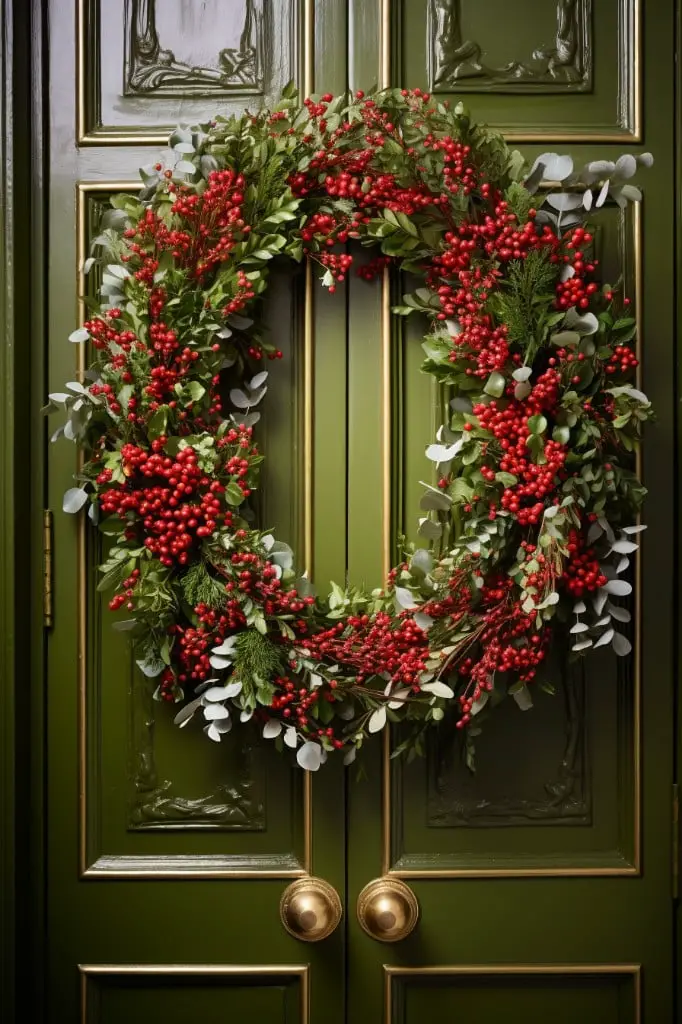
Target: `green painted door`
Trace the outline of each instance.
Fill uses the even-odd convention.
[[[644,453],[644,480],[650,489],[635,654],[624,666],[595,662],[584,677],[565,675],[559,656],[553,669],[559,695],[539,700],[531,715],[500,712],[478,744],[478,772],[473,778],[444,734],[433,739],[425,759],[405,766],[378,748],[368,755],[364,781],[333,764],[309,781],[248,734],[216,747],[156,714],[96,588],[97,549],[87,531],[56,510],[54,527],[54,625],[46,634],[45,779],[46,1009],[49,1022],[226,1021],[397,1024],[439,1020],[661,1024],[672,1019],[671,799],[673,732],[672,509],[673,421],[673,3],[636,0],[392,0],[44,0],[49,32],[46,102],[47,389],[57,390],[79,369],[66,339],[79,317],[83,255],[110,192],[131,187],[174,123],[266,103],[289,78],[331,92],[388,83],[428,88],[446,98],[464,96],[476,115],[504,128],[530,156],[548,149],[568,150],[578,158],[651,150],[657,158],[634,216],[612,209],[600,244],[607,271],[622,269],[640,308],[645,386],[660,414]],[[309,280],[282,272],[272,288],[267,312],[284,354],[262,434],[268,461],[261,516],[296,543],[321,588],[331,578],[380,583],[399,530],[414,536],[424,449],[441,417],[441,399],[421,375],[418,324],[400,333],[387,315],[394,283],[348,282],[347,295],[325,296]],[[408,940],[389,946],[368,938],[356,922],[355,899],[369,881],[383,874],[408,882],[420,903],[420,924]],[[345,921],[324,943],[301,943],[283,931],[279,900],[289,882],[309,872],[328,880],[342,897]],[[63,443],[49,449],[46,505],[58,510],[76,459]]]
[[[627,665],[592,661],[584,676],[567,674],[558,655],[551,671],[558,695],[538,695],[532,713],[505,708],[477,740],[477,775],[468,774],[461,751],[444,728],[430,743],[426,757],[407,765],[378,750],[367,768],[370,782],[348,785],[349,1019],[407,1024],[435,1021],[499,1022],[672,1022],[671,839],[672,722],[674,622],[671,615],[673,509],[673,143],[672,132],[674,3],[573,0],[411,0],[369,7],[359,0],[351,5],[350,83],[364,88],[376,81],[428,89],[442,99],[463,99],[475,117],[501,127],[530,158],[544,151],[568,151],[578,159],[652,150],[657,161],[633,217],[610,209],[599,246],[606,281],[621,268],[640,315],[644,386],[661,411],[643,452],[643,475],[650,492],[634,655]],[[392,334],[391,350],[389,522],[414,538],[425,446],[441,416],[438,397],[418,372],[421,355],[418,325],[410,323],[403,335]],[[378,579],[383,524],[367,523],[368,492],[381,493],[384,418],[359,411],[351,417],[349,477],[349,562],[351,577]],[[392,946],[366,937],[352,914],[358,895],[370,880],[383,874],[408,883],[420,903],[420,924],[408,939]],[[375,361],[381,345],[381,294],[375,296]],[[363,450],[377,453],[371,463],[352,452],[357,429],[364,431]],[[376,373],[372,408],[382,408],[381,380]],[[349,366],[372,356],[353,351],[353,319]],[[351,285],[350,308],[373,300],[355,298],[359,285]]]
[[[344,941],[342,928],[321,945],[303,944],[286,933],[279,920],[280,897],[291,881],[312,871],[343,893],[345,830],[341,764],[311,783],[296,766],[292,767],[242,729],[232,744],[208,744],[200,731],[181,743],[171,716],[157,714],[124,640],[112,630],[106,595],[97,593],[98,546],[88,530],[57,510],[54,519],[54,625],[47,635],[47,739],[46,806],[48,1020],[57,1022],[184,1021],[306,1024],[308,1019],[340,1024],[344,1017]],[[325,12],[314,27],[320,38],[312,51],[312,5],[292,0],[204,0],[194,3],[145,0],[49,0],[47,8],[49,49],[47,104],[47,309],[49,390],[77,375],[74,347],[65,340],[82,312],[83,258],[111,192],[135,188],[139,170],[165,145],[171,126],[270,102],[292,77],[309,90],[315,73],[339,91],[345,84],[345,24],[341,12]],[[283,358],[273,370],[280,399],[264,416],[263,439],[271,467],[262,497],[261,518],[289,537],[325,577],[344,577],[345,549],[329,537],[343,537],[345,516],[345,303],[313,303],[305,279],[284,272],[277,276],[267,313]],[[323,460],[314,478],[307,467],[311,339],[315,337],[315,392],[338,430],[333,471]],[[47,464],[49,507],[60,511],[62,492],[75,468],[73,448],[62,444],[50,447]]]

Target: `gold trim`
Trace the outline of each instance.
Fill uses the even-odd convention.
[[[300,868],[249,870],[211,867],[186,869],[106,868],[98,867],[99,860],[89,863],[87,836],[87,587],[86,519],[81,515],[77,520],[77,633],[78,695],[77,699],[78,765],[78,820],[79,824],[78,855],[80,877],[197,879],[202,878],[261,879],[282,879],[301,878],[312,873],[312,778],[310,772],[302,772],[302,805],[303,854]],[[76,182],[76,228],[77,322],[82,323],[86,316],[85,297],[86,285],[83,267],[87,252],[87,199],[88,195],[140,191],[140,181],[123,180]],[[312,358],[313,346],[312,317],[308,315],[308,300],[312,298],[312,277],[309,296],[306,285],[306,319],[303,374],[305,391],[306,422],[304,426],[304,450],[312,449]],[[309,475],[306,468],[304,527],[306,548],[312,549],[312,465]],[[86,367],[86,346],[77,345],[76,378],[83,381]],[[82,454],[79,450],[77,457],[77,470],[82,470]]]
[[[392,542],[392,348],[390,274],[389,269],[385,267],[382,274],[381,293],[381,321],[380,334],[381,356],[381,409],[382,431],[382,533],[383,537],[382,572],[384,582],[391,568]]]
[[[381,289],[380,343],[381,357],[381,399],[382,463],[382,575],[384,582],[391,568],[392,542],[392,340],[390,272],[386,266],[382,272]],[[380,0],[379,15],[379,65],[378,80],[380,89],[389,88],[391,77],[391,0]]]
[[[633,828],[632,863],[624,866],[545,868],[494,868],[392,869],[391,864],[391,820],[392,808],[390,742],[390,729],[385,729],[383,734],[381,799],[382,803],[382,834],[381,870],[383,875],[403,879],[485,878],[533,877],[608,877],[641,876],[642,820],[642,552],[638,551],[635,566],[634,651],[635,656],[633,690]],[[641,388],[643,344],[642,225],[641,201],[636,201],[628,208],[632,210],[632,240],[635,310],[637,325],[636,355],[639,361],[637,372],[637,385]],[[642,479],[642,457],[640,449],[636,456],[636,474]]]
[[[142,131],[119,130],[112,126],[101,126],[88,130],[86,83],[87,79],[86,36],[87,19],[85,9],[87,0],[76,0],[76,143],[79,147],[102,146],[131,146],[166,145],[173,126],[162,127],[154,131]],[[308,97],[314,89],[314,66],[315,0],[303,0],[302,29],[299,37],[303,57],[301,63],[301,89]],[[382,0],[382,3],[390,4],[390,0]]]
[[[491,976],[495,977],[524,975],[531,976],[587,976],[630,975],[633,979],[634,1011],[633,1024],[642,1024],[642,1002],[641,963],[616,963],[614,964],[555,964],[454,965],[415,967],[404,967],[384,964],[384,984],[385,1024],[393,1024],[393,979],[403,977]]]
[[[379,29],[379,89],[386,89],[390,87],[391,71],[391,0],[380,0],[379,16],[380,20]]]
[[[43,511],[43,628],[48,629],[53,626],[53,549],[52,545],[53,529],[53,515],[51,510],[47,509]]]
[[[304,0],[303,9],[303,36],[302,43],[304,56],[303,63],[303,91],[306,97],[311,95],[315,87],[314,62],[315,51],[314,42],[315,16],[314,6],[315,0]]]
[[[203,964],[79,964],[81,1005],[80,1010],[81,1024],[88,1024],[88,982],[90,978],[127,975],[134,976],[166,977],[183,976],[197,977],[206,976],[246,977],[299,978],[301,987],[301,1004],[300,1024],[310,1024],[310,964],[271,964],[255,965],[251,964],[237,965]]]
[[[311,262],[307,260],[305,270],[304,326],[303,347],[303,463],[303,560],[306,574],[309,579],[313,579],[314,563],[314,363],[314,276]]]

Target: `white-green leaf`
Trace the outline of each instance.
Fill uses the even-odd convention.
[[[306,741],[299,749],[296,756],[297,762],[304,770],[311,771],[317,771],[322,763],[322,749],[320,745],[312,741]]]
[[[70,488],[65,493],[63,499],[63,511],[70,514],[76,514],[84,505],[88,499],[88,494],[84,489],[78,488]]]
[[[506,379],[499,371],[493,371],[488,378],[483,390],[487,394],[493,397],[501,397],[504,392],[506,384]]]
[[[422,691],[433,694],[435,696],[450,699],[454,697],[454,691],[446,684],[440,681],[433,681],[435,682],[426,683],[421,686]]]
[[[371,733],[376,733],[382,730],[386,724],[387,716],[387,711],[383,706],[376,709],[369,718],[368,727],[368,731]]]
[[[628,638],[623,635],[615,631],[612,640],[612,645],[615,652],[618,656],[627,656],[632,651],[632,645]]]
[[[525,683],[515,683],[508,691],[517,704],[521,711],[525,711],[533,708],[533,701],[529,689]]]

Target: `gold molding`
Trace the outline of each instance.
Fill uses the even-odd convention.
[[[131,146],[166,145],[173,126],[161,127],[149,131],[141,130],[139,132],[111,126],[88,127],[88,116],[86,39],[87,21],[85,8],[88,0],[76,0],[75,30],[76,40],[76,145],[80,147],[103,146]],[[301,24],[298,38],[302,58],[299,62],[301,88],[306,96],[313,92],[314,84],[314,54],[315,0],[302,0],[295,10]],[[382,0],[384,4],[391,0]]]
[[[300,1007],[300,1024],[310,1024],[310,964],[302,964],[224,965],[220,964],[79,964],[78,969],[80,976],[80,1024],[92,1024],[88,1019],[88,980],[100,977],[132,976],[167,977],[267,977],[279,979],[290,978],[298,978],[301,986]]]
[[[382,467],[382,585],[384,585],[391,567],[393,546],[392,527],[392,454],[392,339],[390,270],[384,266],[381,284],[381,309],[380,332],[381,366],[381,397]]]
[[[314,345],[315,340],[314,323],[314,277],[312,263],[308,260],[305,267],[305,284],[303,342],[303,421],[302,425],[303,441],[303,559],[305,573],[309,579],[313,579],[314,565]]]
[[[126,857],[117,857],[109,864],[106,856],[90,863],[88,853],[87,774],[87,581],[86,518],[80,515],[77,519],[77,668],[78,804],[78,853],[79,875],[84,878],[155,878],[190,879],[194,878],[267,879],[290,879],[303,877],[312,873],[312,777],[310,772],[302,772],[302,810],[303,854],[300,867],[284,868],[249,869],[217,866],[214,857],[206,856],[205,865],[186,868],[168,867],[123,867]],[[140,181],[124,180],[107,181],[80,181],[76,183],[76,241],[77,323],[82,323],[86,315],[85,299],[86,285],[83,267],[87,252],[87,200],[90,195],[140,191]],[[313,332],[312,317],[308,316],[309,298],[312,299],[312,276],[309,295],[306,281],[305,333],[303,379],[305,390],[304,451],[312,450],[312,370]],[[312,464],[306,467],[304,526],[306,550],[312,550]],[[77,345],[76,378],[83,381],[86,366],[86,346]],[[77,470],[82,470],[82,454],[79,450],[77,457]],[[191,859],[195,865],[205,859],[199,856]],[[138,866],[140,857],[130,858]]]
[[[381,280],[380,349],[381,357],[380,406],[381,410],[382,456],[381,478],[382,488],[382,581],[384,585],[391,567],[391,558],[393,549],[392,526],[392,335],[391,308],[391,284],[389,268],[385,266]],[[389,88],[391,81],[391,0],[379,0],[379,61],[378,80],[380,89]]]
[[[382,749],[381,816],[381,875],[405,879],[416,879],[536,877],[595,877],[640,876],[642,868],[642,584],[642,565],[641,550],[635,559],[633,715],[632,719],[633,821],[632,862],[622,866],[522,868],[485,868],[481,867],[429,869],[425,868],[393,869],[391,863],[392,786],[390,748],[390,729],[384,729]],[[642,242],[642,216],[641,201],[637,201],[627,208],[632,210],[632,239],[633,281],[637,329],[636,352],[639,362],[636,378],[638,387],[642,388],[643,323]],[[641,480],[643,462],[640,448],[636,456],[636,471]]]
[[[393,1024],[393,979],[413,977],[484,976],[496,977],[511,976],[557,976],[582,976],[586,977],[627,975],[632,977],[633,983],[634,1011],[633,1024],[642,1024],[642,1000],[641,963],[591,964],[510,964],[499,965],[453,965],[414,967],[404,967],[384,964],[384,1024]]]

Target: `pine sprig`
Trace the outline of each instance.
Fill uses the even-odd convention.
[[[506,324],[509,341],[534,347],[533,342],[537,335],[537,330],[551,296],[552,287],[556,277],[556,267],[551,263],[546,248],[529,251],[527,259],[510,262],[507,278],[503,281],[503,288],[496,292],[493,301],[494,310],[500,322]]]
[[[190,606],[194,607],[199,604],[203,604],[212,609],[220,608],[225,600],[225,588],[223,583],[211,576],[204,561],[199,561],[190,566],[180,581],[185,599]]]
[[[256,630],[246,630],[239,634],[235,647],[236,654],[235,663],[235,674],[244,682],[252,682],[258,686],[271,681],[273,677],[281,674],[283,670],[283,652],[281,647],[275,646],[269,638]]]

